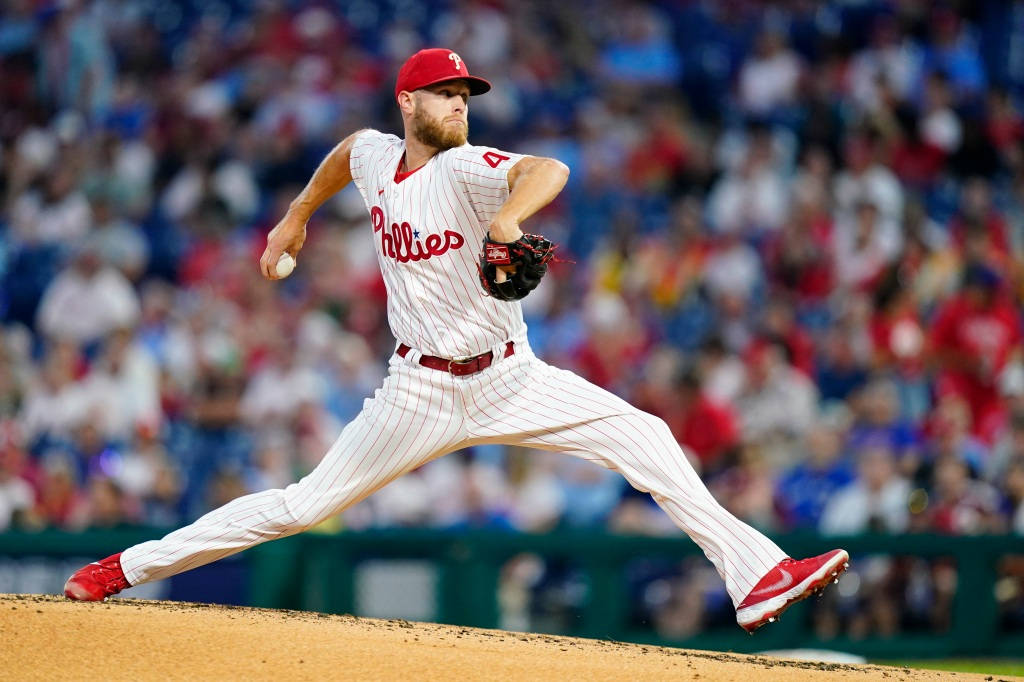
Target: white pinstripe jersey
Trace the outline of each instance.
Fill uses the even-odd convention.
[[[402,138],[367,129],[357,135],[350,154],[351,175],[371,215],[378,259],[388,294],[387,308],[390,327],[396,339],[426,354],[449,358],[471,356],[502,347],[508,340],[523,342],[527,333],[519,302],[501,302],[484,294],[477,268],[483,238],[496,212],[508,197],[507,172],[523,156],[469,144],[438,153],[416,171],[402,176],[397,174],[406,148]]]

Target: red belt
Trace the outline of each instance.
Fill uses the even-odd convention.
[[[462,376],[474,374],[485,369],[493,363],[493,352],[488,352],[460,361],[453,360],[434,356],[422,355],[419,360],[419,364],[429,368],[447,372],[455,376]],[[397,349],[397,354],[404,358],[412,348],[402,342]],[[506,348],[503,358],[514,355],[514,343],[510,341],[506,344]]]

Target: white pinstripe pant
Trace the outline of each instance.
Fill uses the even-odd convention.
[[[522,343],[513,355],[472,376],[458,377],[413,363],[415,352],[404,358],[391,357],[388,377],[309,475],[285,488],[245,495],[156,541],[146,542],[126,549],[120,558],[122,567],[131,585],[161,579],[217,560],[263,542],[299,533],[355,504],[399,476],[446,453],[479,443],[503,443],[570,453],[622,473],[635,488],[647,492],[702,549],[723,578],[734,605],[742,601],[759,579],[786,555],[776,544],[722,508],[703,485],[664,422],[568,371],[545,364]]]

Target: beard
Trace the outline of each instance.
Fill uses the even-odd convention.
[[[428,118],[421,108],[417,107],[412,120],[412,133],[419,141],[426,145],[442,151],[466,144],[468,137],[468,124],[454,128],[449,128],[439,121]]]

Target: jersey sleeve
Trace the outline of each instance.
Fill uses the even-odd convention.
[[[509,171],[523,156],[522,155],[487,147],[464,145],[454,150],[452,166],[456,181],[462,186],[469,197],[479,219],[484,222],[489,222],[507,198],[509,193],[507,176]]]
[[[375,176],[379,172],[383,156],[387,149],[394,145],[397,138],[372,129],[365,129],[357,132],[350,154],[350,170],[353,181],[367,205],[369,205],[369,196]]]

